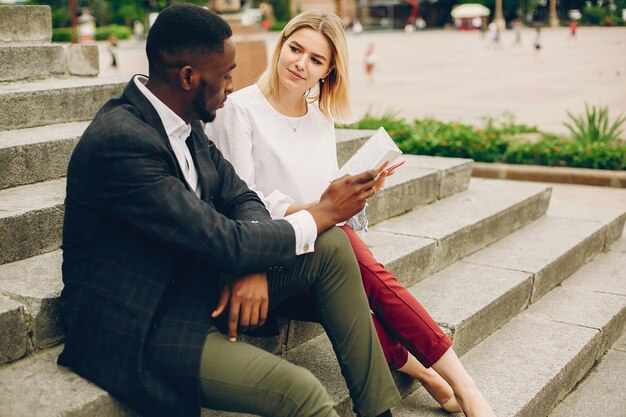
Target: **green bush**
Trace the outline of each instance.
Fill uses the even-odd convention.
[[[615,170],[626,170],[626,145],[617,146],[601,142],[585,143],[563,140],[551,135],[546,135],[543,139],[535,143],[525,142],[512,143],[503,158],[503,162],[517,164],[529,164],[551,166],[560,166]]]
[[[72,28],[53,28],[52,31],[52,41],[55,42],[71,42],[72,40]]]
[[[601,6],[588,6],[583,9],[581,20],[585,23],[588,23],[592,25],[599,25],[603,23],[608,14],[608,10]]]
[[[282,31],[288,22],[289,21],[276,21],[270,26],[269,31],[275,31],[277,32]]]
[[[126,26],[118,25],[107,25],[109,26],[96,27],[96,40],[100,41],[103,40],[107,40],[111,34],[115,34],[117,38],[121,40],[130,38],[132,32],[130,28]]]
[[[621,126],[626,120],[626,116],[621,115],[611,124],[608,113],[608,107],[604,106],[596,107],[595,105],[590,107],[585,103],[585,114],[581,116],[575,116],[568,111],[567,114],[573,123],[564,122],[564,125],[569,129],[572,134],[572,139],[576,141],[585,143],[590,142],[595,142],[614,143],[620,136],[622,132]]]
[[[417,119],[411,124],[392,115],[388,115],[378,118],[368,114],[364,118],[353,124],[341,126],[346,128],[373,129],[383,126],[394,139],[402,151],[408,154],[470,158],[480,162],[498,162],[552,166],[561,166],[618,170],[626,170],[626,145],[620,145],[599,141],[580,141],[561,138],[557,136],[543,133],[535,143],[525,140],[510,140],[511,135],[522,133],[537,132],[537,128],[514,123],[513,119],[507,120],[485,119],[484,127],[480,128],[456,122],[447,123],[430,118]]]
[[[117,25],[109,25],[107,26],[97,27],[95,37],[97,41],[107,40],[111,34],[115,34],[118,39],[128,39],[132,33],[131,29],[125,26]],[[52,42],[71,42],[72,38],[72,28],[53,28],[52,33],[53,31]]]

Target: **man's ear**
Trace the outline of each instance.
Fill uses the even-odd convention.
[[[178,74],[178,78],[179,84],[184,91],[190,91],[192,88],[192,82],[193,84],[192,78],[194,70],[191,66],[187,65],[180,69]]]

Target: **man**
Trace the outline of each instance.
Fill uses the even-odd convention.
[[[375,334],[354,256],[344,235],[331,226],[359,212],[372,192],[374,171],[333,181],[315,207],[274,222],[254,192],[250,191],[204,134],[199,120],[210,122],[233,88],[231,73],[235,66],[235,50],[229,26],[217,15],[195,6],[180,4],[169,7],[160,14],[149,33],[146,46],[150,77],[134,76],[121,95],[104,105],[78,143],[69,163],[63,241],[63,288],[61,303],[67,341],[58,363],[69,366],[147,416],[199,416],[200,406],[276,416],[332,416],[336,414],[325,390],[309,372],[246,343],[235,342],[237,329],[246,331],[264,324],[268,312],[296,292],[310,287],[318,316],[333,343],[359,416],[391,415],[388,410],[399,398]],[[228,315],[228,336],[219,333],[213,320]]]

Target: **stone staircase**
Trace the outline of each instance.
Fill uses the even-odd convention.
[[[626,329],[626,239],[622,238],[626,211],[589,209],[581,206],[551,204],[549,186],[497,180],[471,179],[472,161],[468,160],[408,155],[406,164],[389,180],[386,188],[370,201],[369,215],[372,225],[366,241],[374,253],[422,303],[454,341],[454,347],[499,416],[534,417],[548,416],[557,404],[586,376]],[[0,417],[44,416],[49,417],[120,417],[137,415],[98,387],[55,363],[63,338],[58,316],[58,298],[62,287],[60,242],[65,186],[64,176],[70,153],[94,113],[107,98],[119,92],[126,80],[51,73],[12,77],[0,85]],[[310,369],[323,382],[342,416],[352,415],[352,405],[329,342],[319,325],[283,320],[279,337],[244,339]],[[394,416],[444,416],[419,385],[399,373],[394,375],[404,399],[394,410]],[[344,160],[368,137],[368,132],[341,130],[337,131],[339,160]],[[0,22],[11,12],[34,27],[44,27],[42,7],[0,7]],[[23,41],[14,36],[12,54],[25,53],[35,40]],[[203,416],[224,416],[229,414],[204,409]],[[48,46],[49,37],[35,41]],[[0,43],[7,39],[0,29]]]

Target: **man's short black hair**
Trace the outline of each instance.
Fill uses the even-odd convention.
[[[184,4],[178,3],[168,7],[160,13],[150,30],[147,37],[146,50],[151,74],[162,73],[167,67],[178,67],[190,64],[194,58],[195,54],[207,55],[213,53],[223,53],[224,41],[232,36],[232,31],[229,25],[218,15],[208,10],[192,4]]]

